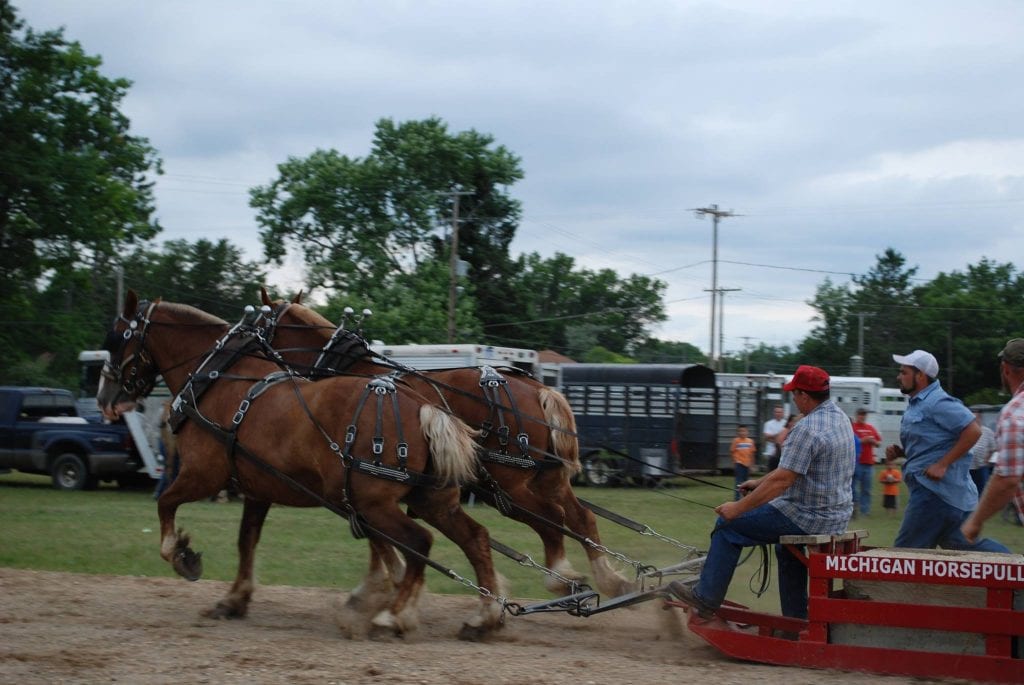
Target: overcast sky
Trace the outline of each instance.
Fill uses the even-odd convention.
[[[1024,3],[1014,0],[892,2],[666,1],[507,2],[269,1],[13,0],[21,16],[36,30],[66,27],[67,35],[104,60],[104,73],[135,81],[124,106],[136,134],[149,138],[166,163],[156,191],[163,239],[227,238],[258,262],[263,260],[247,189],[273,180],[278,162],[330,147],[355,158],[367,154],[377,119],[416,120],[438,115],[455,132],[471,128],[489,135],[521,157],[526,179],[511,189],[525,210],[512,252],[568,253],[582,266],[653,275],[666,281],[669,319],[654,334],[708,348],[713,224],[691,210],[716,204],[741,216],[724,219],[718,229],[718,287],[738,289],[725,297],[724,350],[741,350],[745,344],[792,345],[811,331],[813,311],[804,304],[827,275],[840,284],[870,269],[887,246],[901,252],[924,280],[989,258],[1020,263],[1024,199]],[[285,286],[302,265],[294,262],[273,280]]]

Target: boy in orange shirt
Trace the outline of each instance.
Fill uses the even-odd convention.
[[[902,479],[900,470],[896,464],[894,459],[886,457],[885,468],[880,475],[879,480],[883,485],[883,508],[891,515],[896,515],[898,510],[897,500],[899,489],[899,485]]]
[[[747,427],[742,425],[737,428],[737,435],[732,442],[730,450],[734,465],[735,482],[736,486],[735,493],[735,500],[740,499],[739,485],[749,479],[750,469],[753,465],[756,453],[756,445],[754,440],[749,437]]]

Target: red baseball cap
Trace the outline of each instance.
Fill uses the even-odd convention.
[[[783,386],[783,391],[791,391],[797,389],[809,392],[822,392],[829,391],[830,387],[830,376],[822,369],[817,367],[806,365],[801,365],[797,369],[791,380]]]

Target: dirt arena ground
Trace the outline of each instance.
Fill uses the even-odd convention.
[[[343,638],[333,621],[334,605],[346,596],[324,588],[258,587],[248,619],[224,622],[201,618],[199,610],[212,606],[227,589],[224,583],[212,581],[187,582],[179,579],[65,574],[0,568],[0,683],[27,684],[163,683],[172,684],[233,683],[475,685],[510,683],[529,685],[610,685],[679,683],[799,685],[928,682],[859,674],[805,670],[735,662],[725,658],[684,629],[681,610],[663,610],[659,601],[583,619],[557,613],[508,618],[506,628],[489,643],[466,643],[455,638],[462,621],[473,610],[473,598],[429,594],[423,599],[422,628],[403,639],[353,640]]]

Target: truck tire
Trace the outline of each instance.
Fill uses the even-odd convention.
[[[71,452],[59,454],[53,462],[51,468],[52,483],[55,488],[63,490],[87,490],[96,489],[99,480],[89,472],[85,461],[79,454]]]
[[[588,457],[583,460],[582,467],[582,482],[589,486],[600,487],[606,487],[616,484],[616,478],[614,470],[607,461],[596,457]]]

